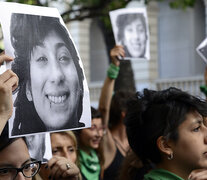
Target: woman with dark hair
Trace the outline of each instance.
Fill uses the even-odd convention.
[[[32,179],[32,177],[36,175],[40,168],[42,162],[38,161],[32,160],[29,155],[28,149],[25,142],[24,138],[15,138],[9,139],[8,136],[8,126],[6,126],[0,137],[0,180],[9,180]]]
[[[99,111],[92,107],[91,106],[91,111],[92,119],[91,128],[82,129],[75,132],[76,133],[79,147],[78,150],[81,175],[83,180],[98,180],[103,179],[103,174],[104,166],[103,168],[104,163],[104,159],[102,143],[102,139],[105,132],[105,129],[102,123],[102,117]]]
[[[85,125],[79,122],[82,114],[83,86],[83,73],[79,63],[79,60],[76,49],[65,28],[60,22],[58,18],[14,13],[16,14],[12,14],[10,32],[11,30],[11,40],[14,51],[15,59],[12,68],[19,78],[19,85],[17,97],[15,103],[16,110],[15,113],[14,126],[12,131],[12,135],[26,134],[47,131],[51,131],[82,127]]]
[[[27,146],[24,138],[13,138],[9,139],[8,136],[8,126],[6,126],[0,137],[0,180],[26,180],[34,178],[36,180],[36,177],[34,177],[38,172],[40,169],[41,165],[41,161],[35,161],[37,160],[31,158],[28,151],[28,147]],[[44,167],[45,172],[44,176],[45,174],[44,180],[54,179],[63,180],[78,180],[79,172],[79,170],[75,164],[67,159],[63,157],[52,157]],[[38,176],[37,179],[39,179]]]
[[[118,43],[124,46],[125,54],[126,57],[137,58],[141,58],[145,57],[147,42],[148,37],[147,36],[147,30],[146,21],[144,15],[141,13],[130,13],[126,14],[122,14],[118,16],[116,22],[118,29],[117,39]]]
[[[205,125],[204,118],[207,117],[207,105],[206,101],[197,98],[187,93],[175,88],[171,88],[161,91],[154,91],[146,89],[141,93],[137,93],[128,103],[128,107],[125,122],[129,143],[132,149],[141,160],[144,167],[148,167],[152,164],[156,165],[144,176],[144,180],[171,180],[169,179],[178,180],[189,179],[189,175],[193,170],[207,167],[207,128]]]

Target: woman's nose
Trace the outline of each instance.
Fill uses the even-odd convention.
[[[64,149],[63,152],[62,156],[65,157],[65,158],[70,160],[71,158],[69,153],[68,150]]]
[[[96,136],[98,137],[102,137],[103,135],[102,131],[98,129],[96,129]]]
[[[136,29],[133,33],[134,39],[137,39],[135,40],[140,39],[140,36],[138,31]]]
[[[56,62],[52,62],[54,63],[51,63],[50,69],[51,69],[49,77],[50,77],[50,81],[53,83],[58,84],[64,81],[65,77],[62,67],[60,64],[61,63]]]

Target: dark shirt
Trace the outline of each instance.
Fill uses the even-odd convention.
[[[112,162],[108,168],[104,170],[104,179],[102,180],[114,180],[118,178],[121,165],[124,158],[124,157],[117,148],[115,156]]]

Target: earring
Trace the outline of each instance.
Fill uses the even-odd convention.
[[[172,160],[173,158],[173,153],[169,153],[171,154],[167,157],[169,159],[167,160]]]

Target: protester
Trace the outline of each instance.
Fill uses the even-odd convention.
[[[103,178],[103,170],[104,170],[103,166],[104,164],[103,149],[101,141],[105,131],[105,129],[102,123],[102,120],[100,112],[95,109],[96,108],[91,107],[91,111],[92,119],[91,128],[82,129],[77,131],[76,132],[79,147],[78,150],[79,156],[78,154],[80,165],[80,169],[83,180],[99,180]]]
[[[7,71],[1,74],[0,75],[0,135],[6,123],[11,116],[12,114],[13,108],[12,91],[13,91],[17,88],[18,84],[18,79],[17,75],[10,70],[7,70]],[[7,62],[14,60],[12,58],[4,54],[1,54],[0,57],[0,68],[4,61],[8,61]]]
[[[65,132],[61,132],[51,133],[51,140],[52,152],[53,156],[57,156],[64,157],[71,160],[71,161],[77,165],[78,165],[77,150],[77,141],[75,136],[73,132],[71,131],[67,131]]]
[[[144,180],[157,180],[176,179],[180,180],[189,179],[191,171],[198,169],[207,167],[207,128],[204,123],[204,119],[207,115],[207,104],[205,100],[202,100],[178,89],[174,88],[170,88],[162,91],[154,91],[146,89],[142,93],[138,92],[128,103],[126,119],[126,126],[129,143],[132,149],[137,155],[143,163],[143,167],[153,163],[156,166],[146,174],[144,176]]]
[[[7,125],[4,129],[0,137],[0,179],[6,180],[17,179],[15,180],[24,179],[31,179],[31,177],[35,176],[39,169],[41,164],[42,163],[31,159],[29,155],[28,149],[25,142],[23,138],[15,138],[9,139],[8,136],[8,123]]]
[[[119,64],[120,66],[119,58],[124,57],[125,53],[123,46],[116,46],[111,50],[110,54],[112,62],[107,72],[107,76],[102,89],[101,94],[99,105],[99,109],[102,114],[104,124],[107,128],[106,133],[103,140],[104,146],[104,154],[105,160],[104,169],[104,180],[112,180],[117,179],[120,171],[121,164],[129,148],[125,127],[123,120],[125,116],[126,107],[126,103],[129,96],[133,93],[129,91],[116,91],[112,98],[115,80],[117,78],[119,71]],[[109,130],[108,125],[110,128]]]
[[[80,164],[78,164],[77,151],[77,143],[76,138],[73,132],[71,131],[67,131],[65,132],[61,132],[51,133],[51,141],[53,158],[58,160],[57,162],[61,163],[64,168],[65,164],[68,166],[66,167],[73,170],[69,173],[71,174],[70,180],[82,180],[80,172],[77,166]],[[35,178],[35,180],[48,180],[48,179],[50,176],[50,169],[47,168],[47,166],[43,165],[39,173]]]
[[[19,138],[13,138],[9,139],[8,136],[8,123],[7,125],[4,129],[1,136],[0,137],[0,179],[6,180],[31,179],[32,176],[34,180],[39,180],[35,175],[37,174],[39,170],[41,165],[41,161],[35,161],[37,160],[31,158],[29,154],[27,146],[24,138],[23,137]],[[72,162],[63,157],[54,157],[49,160],[47,164],[43,166],[46,171],[47,169],[47,173],[43,174],[45,175],[43,180],[55,179],[62,180],[79,180],[78,178],[79,174],[79,170],[77,166]]]
[[[68,34],[67,30],[60,22],[58,18],[52,17],[13,13],[11,17],[11,25],[10,29],[11,33],[11,41],[14,49],[15,59],[12,68],[18,76],[20,80],[17,97],[15,104],[16,108],[12,135],[17,135],[59,130],[74,128],[83,127],[83,123],[79,122],[82,114],[83,87],[83,72],[80,66],[79,61],[80,61],[73,43]]]

